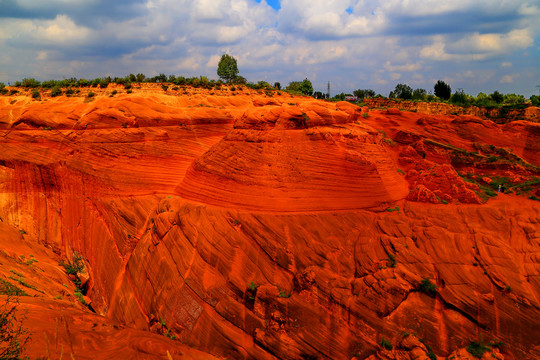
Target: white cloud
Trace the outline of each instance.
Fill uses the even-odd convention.
[[[501,67],[511,67],[512,65],[512,63],[510,62],[502,62],[501,65]]]
[[[516,76],[508,75],[503,76],[500,80],[500,83],[512,83],[514,81],[514,77]]]
[[[395,72],[399,71],[400,72],[413,72],[418,70],[422,68],[422,64],[421,62],[411,63],[400,65],[394,65],[389,61],[387,61],[384,66],[384,68],[388,71]]]

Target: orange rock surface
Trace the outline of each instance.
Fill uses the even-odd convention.
[[[0,293],[18,287],[21,312],[28,311],[24,323],[33,336],[25,351],[31,358],[176,359],[424,359],[437,358],[473,359],[467,347],[476,340],[487,348],[484,359],[540,359],[540,203],[535,199],[540,171],[538,122],[514,121],[503,125],[471,116],[448,116],[390,109],[374,110],[343,102],[335,103],[288,95],[243,89],[204,90],[188,88],[165,92],[149,85],[111,96],[110,89],[96,90],[96,97],[56,97],[36,101],[25,95],[0,97]],[[70,276],[60,264],[73,261],[79,253],[85,268]],[[508,192],[490,195],[487,188],[504,179]]]

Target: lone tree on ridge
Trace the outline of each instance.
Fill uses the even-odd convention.
[[[236,77],[239,71],[237,64],[237,60],[233,57],[227,54],[223,54],[218,64],[217,72],[218,76],[228,83],[232,82]]]
[[[436,84],[434,86],[434,90],[435,96],[436,96],[445,100],[449,99],[451,95],[451,87],[443,81],[442,80],[438,80]]]

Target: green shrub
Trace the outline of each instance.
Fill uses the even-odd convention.
[[[418,288],[418,292],[419,291],[428,295],[429,296],[433,297],[436,295],[437,291],[437,285],[431,282],[429,278],[424,278],[420,283]]]
[[[73,254],[71,263],[69,260],[67,263],[62,261],[58,264],[64,267],[66,271],[67,274],[74,275],[78,273],[79,272],[83,272],[84,268],[84,259],[79,253],[75,251]]]
[[[393,346],[388,339],[386,339],[383,335],[381,342],[379,344],[381,347],[389,351],[393,349]]]
[[[37,99],[41,98],[41,95],[39,91],[35,89],[33,90],[32,91],[32,98]]]
[[[471,341],[469,345],[465,349],[472,355],[478,358],[482,358],[485,352],[489,351],[490,349],[489,347],[482,344],[481,342]]]
[[[389,267],[394,268],[396,267],[396,256],[393,254],[388,254],[388,257],[387,262]]]
[[[23,327],[24,316],[19,318],[17,316],[18,310],[17,308],[19,303],[17,298],[15,298],[9,294],[0,306],[0,359],[8,359],[15,360],[22,359],[22,355],[25,345],[30,339],[30,335],[28,334],[28,330]]]
[[[259,286],[260,285],[258,285],[253,281],[252,281],[247,285],[249,290],[253,292],[256,291]]]
[[[168,85],[163,84],[161,87],[162,87],[163,91],[167,91],[168,89]]]
[[[87,98],[91,98],[95,96],[95,93],[93,92],[89,92],[87,96],[89,97]]]
[[[27,296],[28,294],[23,290],[14,285],[9,282],[2,279],[0,279],[0,295],[17,296]]]
[[[51,91],[51,97],[54,97],[62,95],[62,91],[58,86],[54,86]]]

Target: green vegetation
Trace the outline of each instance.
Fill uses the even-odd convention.
[[[27,296],[28,294],[23,290],[14,285],[7,281],[2,279],[0,279],[0,295],[17,296]]]
[[[485,345],[481,343],[481,341],[477,342],[475,341],[471,341],[469,345],[465,349],[472,355],[478,358],[482,358],[485,352],[489,351],[490,347]]]
[[[0,307],[0,359],[18,360],[23,358],[21,357],[26,344],[30,339],[28,330],[23,327],[24,315],[21,317],[17,317],[19,303],[18,299],[9,294],[8,295]]]
[[[400,210],[399,206],[394,207],[396,208],[387,208],[386,211],[389,212],[393,212],[398,211]]]
[[[24,278],[22,276],[16,277],[12,275],[10,275],[9,278],[28,288],[38,291],[39,291],[35,286],[30,284],[26,283]]]
[[[442,80],[438,80],[436,84],[434,86],[434,92],[435,96],[436,96],[445,100],[446,100],[450,99],[451,93],[451,87],[443,81]]]
[[[279,293],[278,297],[283,298],[287,298],[291,297],[292,293],[293,292],[286,293],[285,291],[278,287]]]
[[[238,71],[237,61],[235,58],[227,54],[223,54],[218,64],[217,75],[227,83],[231,83],[237,77],[239,70]]]
[[[381,342],[379,344],[381,347],[389,351],[393,349],[393,346],[390,341],[383,336]]]
[[[419,291],[431,297],[435,297],[437,293],[438,288],[436,284],[432,283],[430,279],[428,278],[424,278],[420,283],[418,288],[418,292]]]
[[[247,286],[250,291],[255,292],[256,292],[256,291],[259,286],[260,285],[258,285],[253,281],[251,281]]]
[[[84,258],[76,251],[75,251],[72,256],[72,261],[65,262],[61,261],[60,261],[59,265],[65,268],[67,274],[74,275],[75,275],[79,272],[83,272],[84,270]]]
[[[389,267],[394,268],[396,267],[396,256],[393,254],[388,254],[387,262]]]
[[[51,90],[51,97],[54,97],[62,95],[62,91],[59,86],[54,86]]]
[[[41,97],[41,96],[40,92],[36,89],[35,89],[33,90],[32,91],[32,98],[36,99],[40,99]]]
[[[389,97],[390,98],[397,98],[401,99],[408,100],[412,99],[413,95],[413,89],[409,86],[408,85],[399,83],[400,84],[397,84],[394,90],[390,92]]]
[[[84,295],[81,289],[77,288],[74,293],[74,294],[84,306],[88,306],[89,304],[85,301],[84,296]]]

